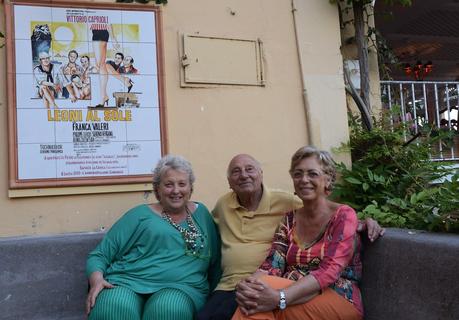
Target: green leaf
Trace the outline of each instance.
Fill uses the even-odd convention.
[[[364,182],[362,185],[363,190],[366,191],[370,188],[369,187],[368,183]]]
[[[425,190],[422,191],[417,194],[417,200],[419,201],[423,201],[428,198],[429,192]],[[437,190],[433,190],[434,192]]]
[[[344,180],[352,184],[359,184],[359,185],[363,183],[359,180],[353,177],[345,177]]]
[[[417,202],[417,197],[415,193],[411,195],[410,199],[410,203],[412,204],[416,204]]]
[[[367,168],[367,173],[370,181],[374,181],[374,176],[371,170]]]

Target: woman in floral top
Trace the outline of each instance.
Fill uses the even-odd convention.
[[[351,319],[362,319],[363,309],[358,282],[361,276],[362,267],[360,259],[360,239],[357,232],[358,222],[355,211],[348,206],[333,202],[327,199],[336,178],[336,173],[332,158],[328,152],[318,150],[313,147],[307,146],[299,149],[292,157],[290,172],[297,196],[303,201],[304,207],[286,214],[275,234],[271,248],[266,259],[254,275],[240,282],[237,286],[237,299],[239,307],[232,319],[312,319],[316,320]]]

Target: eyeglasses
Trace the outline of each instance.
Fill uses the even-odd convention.
[[[301,180],[305,176],[309,177],[307,178],[313,180],[318,178],[323,175],[325,174],[319,171],[313,170],[304,171],[302,170],[295,170],[291,173],[291,177],[295,180]]]

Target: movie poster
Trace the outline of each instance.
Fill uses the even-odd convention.
[[[72,179],[107,177],[124,177],[151,174],[152,166],[162,155],[158,81],[157,50],[155,11],[111,9],[24,5],[13,5],[14,26],[15,92],[17,181],[56,179]]]

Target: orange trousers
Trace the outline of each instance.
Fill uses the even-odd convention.
[[[276,309],[272,311],[259,313],[248,316],[243,315],[239,307],[233,316],[232,320],[316,320],[362,320],[362,317],[354,306],[344,298],[339,295],[332,289],[325,289],[322,293],[304,304],[290,305],[284,310]],[[260,279],[275,289],[281,289],[290,286],[294,281],[283,278],[271,276],[264,276]]]

